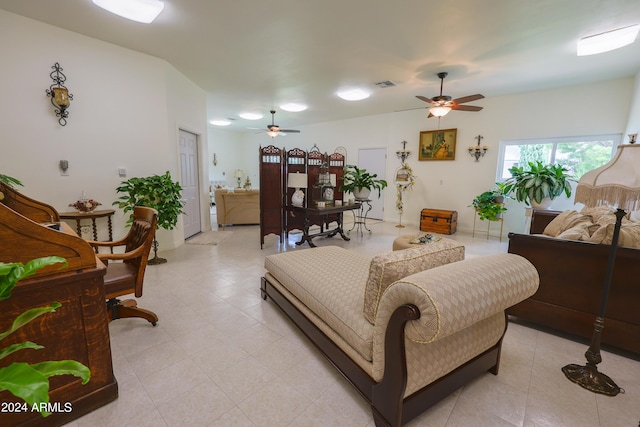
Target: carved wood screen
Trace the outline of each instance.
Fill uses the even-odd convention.
[[[271,234],[279,235],[281,243],[288,235],[289,231],[303,228],[305,219],[300,215],[295,215],[289,209],[291,198],[295,190],[287,186],[288,173],[307,173],[308,179],[304,205],[308,207],[311,202],[311,187],[317,183],[321,167],[323,163],[329,166],[329,174],[336,174],[335,200],[342,200],[343,196],[339,190],[344,172],[345,157],[340,153],[324,154],[315,146],[309,152],[296,148],[287,151],[271,145],[260,149],[260,225],[261,249],[264,244],[264,236]],[[323,217],[310,217],[311,225],[316,225],[324,229]],[[337,219],[329,216],[327,223]]]
[[[283,188],[285,179],[283,175],[283,150],[271,145],[260,149],[259,154],[260,168],[260,243],[262,248],[264,244],[264,236],[271,234],[275,234],[279,236],[282,243],[283,239],[283,228],[284,224],[283,209]]]
[[[285,180],[288,179],[288,173],[307,173],[307,153],[301,149],[295,148],[286,152],[286,169]],[[297,229],[302,230],[304,226],[304,219],[302,215],[298,214],[297,215],[289,209],[284,209],[285,213],[285,234],[287,238],[289,231]],[[293,188],[287,188],[286,197],[284,206],[289,206],[291,203],[291,199],[295,189]],[[307,189],[303,190],[305,194],[304,205],[306,207],[309,199],[310,189],[309,182],[307,182]]]

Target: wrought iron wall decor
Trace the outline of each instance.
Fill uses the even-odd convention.
[[[54,71],[49,74],[54,83],[46,91],[47,96],[51,97],[51,102],[55,109],[55,113],[59,123],[62,127],[67,124],[68,108],[70,105],[70,101],[73,100],[73,95],[69,93],[68,89],[64,84],[66,80],[66,76],[62,73],[63,69],[57,62],[51,67]]]
[[[480,135],[479,135],[474,138],[475,139],[479,140],[476,146],[469,146],[468,149],[469,154],[473,157],[474,157],[476,162],[478,162],[480,157],[483,157],[486,153],[488,149],[488,145],[480,146],[480,142],[484,137]]]

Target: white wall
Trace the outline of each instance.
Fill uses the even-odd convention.
[[[48,203],[60,211],[71,210],[67,204],[78,199],[82,193],[101,202],[106,210],[118,198],[115,189],[123,179],[170,172],[175,179],[179,179],[177,130],[181,125],[201,135],[205,154],[207,150],[206,101],[204,92],[162,60],[9,13],[0,10],[0,55],[3,59],[0,69],[0,79],[3,83],[3,94],[0,106],[0,129],[4,130],[0,142],[0,172],[23,180],[25,194]],[[67,78],[66,85],[74,97],[69,109],[68,124],[64,127],[59,125],[45,91],[53,83],[49,75],[55,62],[59,62]],[[157,233],[161,249],[168,249],[183,241],[181,224],[175,231]],[[119,237],[126,233],[124,216],[118,208],[114,218],[114,236]],[[62,158],[69,161],[69,176],[61,176],[57,164]],[[127,167],[127,178],[121,178],[117,173],[117,167]],[[203,164],[202,176],[205,181],[208,171]]]
[[[566,87],[552,90],[489,98],[474,103],[485,108],[480,112],[474,113],[454,111],[440,120],[439,129],[458,128],[455,161],[417,161],[419,131],[438,129],[438,122],[436,118],[427,119],[427,109],[385,114],[300,127],[301,133],[273,140],[275,145],[289,149],[296,147],[307,150],[317,143],[321,151],[332,152],[340,145],[348,149],[348,162],[355,162],[359,148],[388,147],[386,179],[391,183],[399,163],[394,152],[402,148],[401,141],[408,141],[407,149],[413,150],[408,161],[418,178],[413,190],[405,195],[403,223],[417,225],[421,208],[455,209],[459,213],[458,230],[471,231],[473,227],[474,211],[468,206],[476,195],[493,187],[496,175],[498,147],[500,139],[510,139],[614,133],[623,133],[626,128],[634,84],[634,78],[625,78],[595,84]],[[522,232],[525,224],[524,205],[509,200],[505,224],[505,236],[508,231]],[[386,190],[384,220],[399,221],[395,205],[395,190],[393,186]],[[483,135],[482,144],[490,146],[487,154],[477,162],[467,153],[467,146],[476,144],[475,135]],[[271,143],[265,135],[245,135],[246,140],[255,148]],[[556,200],[552,207],[561,209],[573,203]],[[606,103],[606,109],[599,100],[614,100]]]
[[[623,141],[628,142],[627,134],[637,133],[636,134],[640,133],[640,72],[636,76],[633,91],[632,100],[630,108],[629,118],[626,129]],[[616,99],[615,102],[619,102]]]

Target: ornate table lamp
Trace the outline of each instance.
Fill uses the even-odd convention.
[[[287,179],[289,189],[290,188],[296,188],[292,196],[291,202],[293,206],[304,207],[304,199],[305,193],[300,189],[304,188],[306,189],[308,185],[307,183],[308,177],[306,173],[289,173]]]
[[[630,135],[631,144],[622,145],[618,146],[616,155],[610,162],[601,167],[586,173],[579,181],[576,191],[575,202],[583,203],[587,206],[611,205],[617,208],[615,224],[604,282],[602,297],[598,313],[595,321],[591,344],[585,354],[587,362],[585,366],[574,364],[564,366],[562,370],[568,379],[586,389],[597,393],[614,396],[623,391],[610,377],[598,371],[597,366],[602,360],[600,352],[601,334],[604,327],[604,318],[607,300],[611,285],[622,219],[628,211],[632,211],[640,208],[640,145],[635,145],[635,138]]]

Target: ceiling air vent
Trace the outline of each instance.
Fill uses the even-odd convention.
[[[387,81],[383,81],[375,83],[376,86],[380,88],[384,88],[393,87],[397,85],[396,83],[390,80],[385,80]]]

